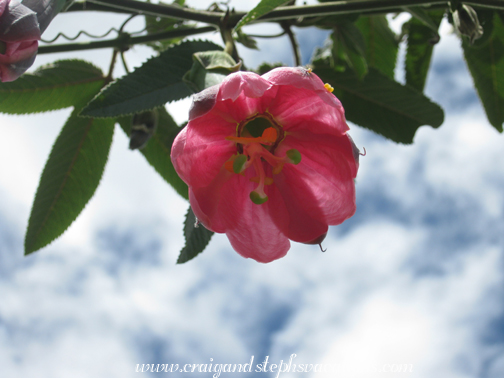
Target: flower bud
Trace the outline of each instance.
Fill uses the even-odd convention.
[[[134,149],[141,149],[145,147],[147,143],[154,133],[156,129],[157,125],[157,112],[154,110],[135,114],[132,119],[132,123],[131,127],[129,148],[133,150]]]
[[[0,81],[5,82],[12,81],[16,79],[26,71],[34,62],[38,48],[38,41],[41,37],[41,34],[59,11],[74,1],[72,0],[24,0],[22,4],[15,0],[0,0]]]
[[[459,5],[457,9],[452,13],[455,26],[460,34],[464,35],[469,37],[470,43],[473,44],[475,40],[480,38],[483,34],[483,29],[479,22],[477,14],[475,10],[471,7],[467,5]]]

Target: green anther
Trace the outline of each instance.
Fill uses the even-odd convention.
[[[245,164],[247,161],[247,156],[242,154],[240,154],[234,159],[233,164],[233,171],[238,174],[242,172]]]
[[[0,42],[0,54],[5,54],[6,50],[6,46],[7,47],[5,42],[1,41]]]
[[[286,155],[289,159],[291,163],[296,165],[300,163],[301,159],[301,155],[299,151],[295,149],[291,149],[286,152]]]
[[[255,191],[252,191],[250,194],[250,198],[254,204],[258,204],[259,205],[265,203],[268,199],[268,197],[267,196],[263,197],[259,196],[261,195]]]

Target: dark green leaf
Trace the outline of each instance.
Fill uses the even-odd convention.
[[[340,22],[335,27],[332,35],[333,47],[333,59],[335,63],[341,58],[345,59],[346,62],[350,68],[354,71],[357,76],[361,79],[367,74],[368,68],[365,56],[366,45],[362,34],[358,28],[351,22]]]
[[[270,12],[276,8],[288,2],[290,0],[261,0],[257,6],[246,14],[239,22],[235,27],[235,31],[236,30],[249,23],[256,20],[262,16]]]
[[[53,147],[40,179],[29,220],[25,241],[25,254],[31,253],[49,244],[63,233],[79,215],[93,195],[100,181],[108,156],[113,134],[114,126],[113,120],[101,120],[89,118],[81,118],[77,116],[79,110],[74,110],[64,126]]]
[[[504,25],[499,15],[495,11],[493,22],[493,28],[489,28],[485,27],[484,31],[485,35],[491,29],[491,36],[485,38],[485,36],[471,45],[465,36],[463,39],[463,47],[465,59],[474,81],[476,89],[485,109],[488,120],[499,132],[503,132],[504,112]]]
[[[157,109],[158,115],[158,123],[156,131],[147,144],[140,152],[142,153],[149,163],[167,183],[171,185],[182,197],[188,199],[188,190],[187,186],[180,178],[176,172],[171,161],[170,155],[173,142],[180,129],[163,106]],[[118,123],[128,136],[130,135],[132,116],[118,118]]]
[[[191,207],[189,207],[184,224],[184,233],[186,244],[180,253],[177,264],[182,264],[192,259],[204,250],[211,238],[214,232],[207,230],[202,224],[196,224],[196,219]]]
[[[24,74],[14,82],[0,83],[0,112],[14,114],[21,114],[43,112],[70,107],[91,97],[100,90],[104,83],[104,78],[101,70],[89,63],[78,60],[62,60],[39,68],[32,74]]]
[[[185,84],[182,78],[193,64],[192,56],[195,52],[222,49],[218,45],[207,41],[188,41],[167,49],[158,56],[149,60],[131,73],[110,84],[84,108],[81,114],[85,116],[100,117],[113,117],[132,114],[162,106],[166,103],[184,98],[192,94],[192,90]]]
[[[430,64],[434,43],[436,43],[438,35],[434,33],[431,26],[427,26],[421,21],[414,17],[405,24],[404,28],[407,32],[407,48],[405,61],[406,83],[419,91],[423,91],[425,84]],[[428,15],[436,27],[439,27],[441,21],[444,15],[444,10],[428,11]]]
[[[376,68],[391,79],[394,79],[394,72],[397,58],[398,46],[395,35],[389,27],[386,16],[368,16],[359,18],[356,24],[364,37],[366,48],[366,58],[368,66]]]
[[[423,125],[430,125],[436,128],[442,124],[444,116],[443,111],[437,104],[433,103],[421,93],[410,87],[404,86],[390,79],[375,69],[370,69],[364,80],[359,80],[351,71],[337,72],[330,68],[316,67],[314,71],[321,79],[334,87],[334,93],[341,101],[345,109],[345,113],[348,120],[371,130],[399,143],[412,143],[416,130]]]

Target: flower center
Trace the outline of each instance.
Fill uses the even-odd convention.
[[[236,174],[242,174],[250,167],[254,168],[256,175],[249,180],[258,184],[255,190],[250,193],[250,197],[253,203],[260,204],[266,202],[268,198],[264,191],[264,186],[269,185],[273,183],[273,179],[266,176],[263,161],[272,166],[272,173],[276,174],[280,173],[286,163],[297,164],[301,161],[301,154],[295,149],[291,149],[286,152],[286,156],[282,157],[275,156],[273,152],[284,137],[283,128],[267,115],[257,115],[239,124],[237,128],[237,136],[230,136],[225,139],[237,143],[237,154],[233,155],[223,166],[229,171]]]

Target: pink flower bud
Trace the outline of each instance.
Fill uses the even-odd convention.
[[[173,144],[171,157],[176,171],[189,187],[189,199],[195,215],[207,229],[220,233],[226,233],[234,249],[243,256],[267,263],[284,256],[290,248],[290,241],[319,244],[327,232],[329,225],[337,225],[353,215],[356,209],[354,180],[358,169],[358,151],[347,133],[348,129],[341,103],[315,74],[303,68],[277,68],[262,76],[249,72],[239,72],[229,75],[220,85],[209,88],[194,96],[187,126],[179,134]]]
[[[34,62],[38,48],[38,42],[42,33],[54,17],[69,0],[25,0],[22,4],[15,0],[0,0],[0,81],[5,82],[12,81],[16,79],[28,69]]]

